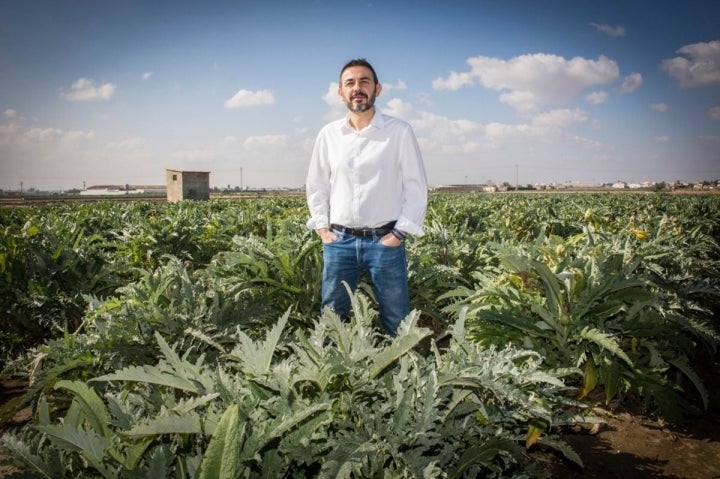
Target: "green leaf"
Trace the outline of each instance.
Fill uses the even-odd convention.
[[[369,369],[371,378],[375,378],[379,375],[391,364],[399,358],[417,346],[422,339],[431,335],[431,331],[427,329],[411,329],[404,334],[399,334],[388,347],[384,348],[377,354],[373,357]],[[416,312],[412,314],[420,314]]]
[[[492,463],[498,455],[508,454],[515,459],[518,463],[523,459],[522,452],[519,446],[511,440],[499,439],[491,439],[481,444],[473,446],[464,451],[455,467],[449,472],[448,477],[451,479],[459,479],[470,466],[477,464],[484,465]]]
[[[88,421],[93,429],[105,438],[110,438],[111,434],[110,430],[108,426],[110,422],[110,415],[107,408],[95,391],[82,382],[62,380],[55,385],[55,389],[64,389],[74,394],[73,400],[79,404],[85,417]]]
[[[566,314],[564,310],[564,303],[562,293],[561,283],[545,263],[534,261],[533,266],[538,272],[545,287],[545,292],[548,308],[558,320]]]
[[[239,405],[231,404],[222,415],[204,455],[200,471],[200,479],[233,479],[240,477],[241,459],[240,455],[245,427],[239,420]]]
[[[202,422],[199,415],[194,412],[182,415],[170,414],[151,418],[139,423],[129,430],[122,433],[130,437],[149,436],[153,436],[165,434],[203,434]]]
[[[616,338],[610,334],[601,331],[597,329],[585,326],[580,333],[581,338],[585,339],[597,345],[601,348],[609,351],[626,362],[628,366],[633,367],[633,362],[621,348]]]
[[[257,377],[267,374],[270,370],[276,347],[289,318],[290,310],[288,310],[278,321],[268,333],[265,341],[259,342],[255,342],[247,335],[241,331],[238,332],[240,343],[230,354],[240,360],[246,374]]]
[[[105,468],[102,464],[106,452],[111,446],[111,441],[98,435],[95,431],[80,429],[64,424],[62,425],[56,425],[36,426],[36,429],[46,434],[57,446],[75,451],[79,453],[93,465],[98,471],[105,472]],[[104,477],[113,477],[105,474]]]
[[[707,411],[709,404],[709,394],[703,383],[701,378],[698,375],[687,363],[686,359],[679,358],[666,361],[679,369],[692,382],[699,394],[703,403],[704,410]]]
[[[34,453],[28,444],[9,433],[5,433],[0,438],[0,443],[5,451],[10,453],[14,460],[22,464],[23,468],[29,477],[50,479],[54,479],[61,476],[63,471],[54,468],[52,464],[44,458]]]
[[[578,397],[582,399],[588,395],[596,386],[598,382],[598,376],[597,369],[594,362],[592,358],[588,358],[584,371],[583,376],[583,385]]]
[[[146,365],[144,366],[130,366],[119,371],[94,378],[90,381],[119,381],[140,382],[159,385],[192,392],[200,392],[197,383],[184,377],[180,377],[169,371],[153,366]]]
[[[585,467],[581,458],[578,453],[574,451],[570,445],[563,441],[547,436],[542,436],[538,442],[544,446],[547,446],[553,449],[562,453],[565,458],[571,461],[581,468]]]
[[[90,353],[86,353],[81,356],[70,359],[51,368],[43,371],[36,381],[35,380],[27,393],[22,396],[14,398],[0,406],[0,427],[10,420],[16,413],[29,404],[41,394],[45,388],[51,386],[55,380],[63,374],[76,369],[84,369],[91,368],[95,360]],[[35,360],[42,360],[45,355],[39,355]]]

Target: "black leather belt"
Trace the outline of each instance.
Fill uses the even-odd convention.
[[[396,223],[395,220],[376,228],[353,228],[331,223],[331,228],[340,232],[354,236],[361,237],[383,236],[387,234],[392,230]]]

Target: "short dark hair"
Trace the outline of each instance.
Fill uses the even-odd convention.
[[[358,59],[353,59],[346,63],[341,70],[340,75],[340,81],[342,84],[342,75],[346,69],[357,66],[366,67],[372,72],[375,85],[379,83],[378,77],[373,67],[367,60],[363,58]]]

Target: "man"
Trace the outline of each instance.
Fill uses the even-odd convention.
[[[330,307],[343,319],[349,315],[351,304],[344,282],[355,292],[363,270],[369,272],[384,328],[390,336],[395,336],[399,323],[410,313],[406,254],[403,242],[407,235],[422,236],[427,202],[427,182],[420,150],[412,129],[408,123],[376,111],[375,100],[383,90],[374,69],[364,58],[349,61],[342,69],[338,91],[349,111],[345,118],[325,125],[318,134],[312,155],[306,183],[307,200],[311,216],[307,223],[308,228],[317,230],[323,245],[322,309]]]

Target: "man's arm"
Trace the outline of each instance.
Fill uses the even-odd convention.
[[[329,228],[330,173],[328,163],[326,159],[327,153],[322,132],[317,137],[313,150],[306,180],[306,197],[310,215],[306,225],[310,229],[317,230]]]
[[[400,166],[402,170],[403,186],[403,202],[400,216],[396,224],[395,228],[403,233],[421,236],[425,233],[423,227],[427,206],[428,188],[425,170],[421,152],[415,136],[412,130],[409,126],[402,139],[400,147]]]

